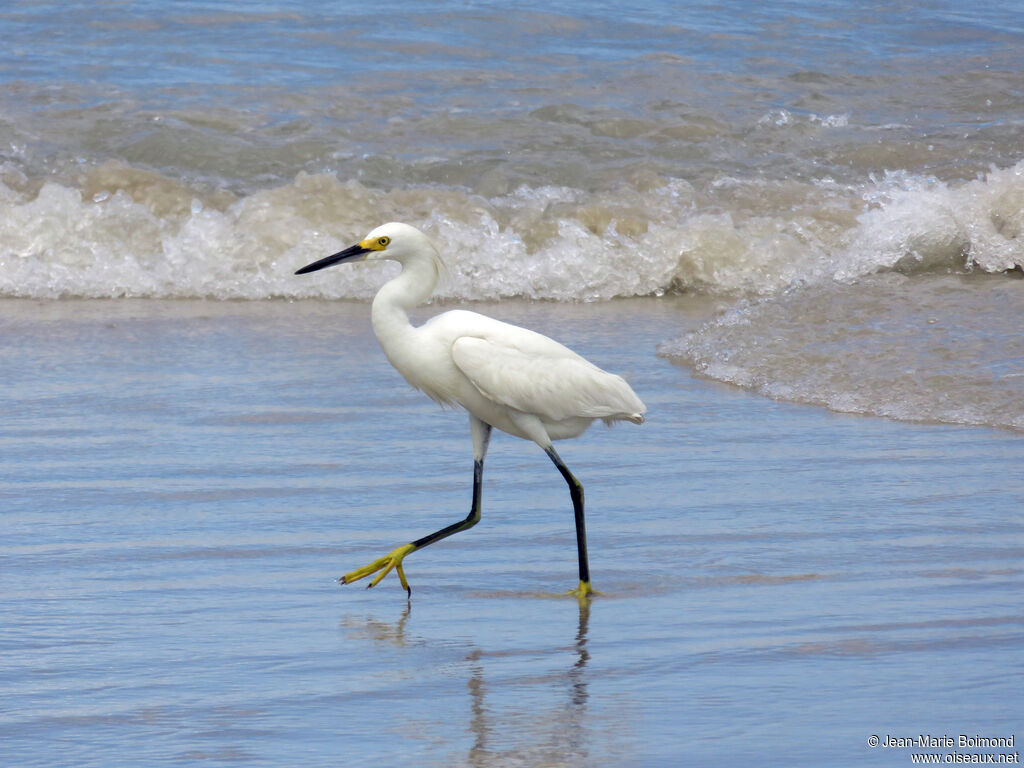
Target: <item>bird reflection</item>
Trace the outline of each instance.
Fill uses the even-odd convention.
[[[471,674],[467,687],[470,697],[472,715],[470,725],[470,729],[474,737],[474,742],[469,751],[467,760],[468,764],[475,768],[489,764],[491,754],[487,746],[488,742],[489,728],[486,704],[486,691],[483,676],[483,666],[480,660],[482,655],[478,649],[474,649],[469,655]]]
[[[472,738],[465,763],[474,768],[489,768],[505,757],[524,758],[524,751],[543,764],[548,760],[583,759],[588,753],[588,731],[585,726],[588,691],[587,666],[591,656],[587,648],[591,601],[580,599],[578,621],[571,649],[572,663],[561,671],[543,675],[540,679],[531,676],[525,681],[505,678],[488,683],[487,677],[494,664],[517,654],[508,650],[487,651],[472,643],[464,657],[466,666],[454,668],[465,670],[469,709],[468,735]],[[407,605],[400,617],[393,623],[374,618],[356,619],[348,616],[342,620],[342,626],[351,639],[368,640],[375,645],[409,648],[436,645],[436,641],[415,635],[410,629],[411,606]],[[520,709],[510,714],[499,710],[507,706],[509,686],[524,685],[533,686],[540,684],[553,689],[552,703],[562,698],[563,704],[525,713]],[[568,650],[564,647],[549,649],[555,652]]]
[[[572,685],[572,701],[573,707],[579,710],[581,715],[587,701],[587,683],[584,673],[585,668],[590,656],[586,648],[588,628],[590,615],[590,600],[580,600],[579,605],[579,619],[578,628],[575,640],[575,649],[577,660],[569,671],[568,676]]]
[[[362,637],[378,644],[388,644],[398,646],[406,646],[406,640],[405,627],[411,613],[411,604],[407,604],[397,622],[393,623],[370,618],[360,620],[349,617],[344,617],[341,622],[341,626],[347,630],[353,637]]]
[[[551,729],[550,743],[543,748],[544,753],[555,753],[562,759],[568,756],[583,757],[586,753],[586,734],[583,725],[588,696],[585,669],[590,656],[586,648],[591,602],[587,598],[579,600],[579,619],[573,648],[575,660],[560,678],[567,681],[567,702],[562,712],[546,712],[538,719]],[[501,755],[487,747],[494,717],[486,702],[487,688],[483,661],[486,654],[475,648],[468,656],[471,674],[467,687],[470,696],[472,717],[469,725],[475,740],[468,754],[467,763],[474,768],[490,768]],[[523,750],[514,750],[519,756]]]

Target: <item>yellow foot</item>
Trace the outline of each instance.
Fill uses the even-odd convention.
[[[578,587],[574,590],[570,590],[568,594],[577,597],[581,602],[589,599],[593,595],[599,595],[600,593],[594,590],[591,586],[590,582],[585,582],[581,580]]]
[[[377,585],[392,569],[396,570],[402,585],[411,597],[411,592],[402,567],[402,561],[405,556],[417,548],[412,544],[407,544],[397,548],[385,556],[363,567],[342,576],[339,580],[341,584],[348,584],[380,571],[378,575],[368,584],[367,589]]]

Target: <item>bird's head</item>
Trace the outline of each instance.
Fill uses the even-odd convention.
[[[437,251],[427,237],[416,228],[404,223],[392,222],[377,227],[365,236],[360,242],[332,255],[319,260],[297,270],[295,274],[304,274],[316,271],[336,264],[355,261],[392,260],[405,264],[407,260],[421,258],[438,259]]]

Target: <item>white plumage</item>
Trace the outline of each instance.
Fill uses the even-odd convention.
[[[410,384],[440,403],[457,404],[470,413],[475,463],[473,505],[466,519],[397,549],[385,557],[341,578],[344,584],[382,570],[369,586],[376,584],[394,567],[408,591],[401,560],[410,552],[475,524],[479,520],[482,467],[492,427],[536,443],[546,452],[569,483],[575,510],[581,586],[574,592],[582,598],[591,593],[585,541],[582,487],[555,452],[551,441],[579,436],[594,420],[643,422],[646,407],[622,378],[604,371],[564,346],[544,335],[472,312],[460,310],[446,312],[417,327],[410,323],[407,312],[431,296],[444,265],[430,240],[413,226],[391,222],[374,229],[358,244],[300,269],[298,275],[347,261],[391,259],[402,263],[402,272],[380,289],[371,306],[374,331],[389,361]]]
[[[643,422],[643,405],[621,377],[607,373],[562,345],[545,337],[515,326],[504,325],[493,330],[500,332],[459,336],[452,345],[452,356],[456,365],[486,398],[522,412],[535,414],[551,427],[570,418],[626,418],[637,423]]]

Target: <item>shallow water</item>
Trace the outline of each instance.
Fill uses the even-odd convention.
[[[869,419],[773,401],[698,379],[652,352],[677,329],[697,329],[714,309],[709,302],[636,300],[584,305],[503,303],[482,310],[557,336],[596,362],[626,375],[651,410],[646,425],[595,429],[559,450],[586,486],[592,570],[602,595],[583,611],[573,599],[549,597],[574,585],[572,516],[561,479],[536,447],[496,434],[488,458],[481,525],[409,558],[410,604],[393,576],[372,590],[336,585],[337,575],[465,514],[473,465],[464,415],[443,411],[405,386],[378,350],[362,303],[0,301],[0,379],[3,391],[0,568],[0,751],[7,766],[334,765],[358,762],[414,766],[895,765],[909,762],[909,751],[868,747],[871,734],[960,733],[1020,737],[1024,487],[1019,472],[1024,446],[1015,432]]]

